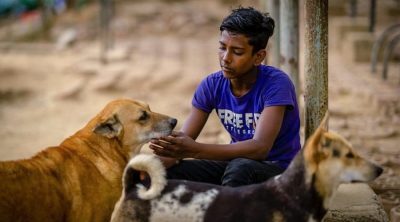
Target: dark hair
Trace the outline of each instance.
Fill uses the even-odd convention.
[[[253,46],[253,55],[260,50],[266,48],[269,39],[273,34],[275,24],[274,20],[270,17],[268,13],[263,13],[257,10],[252,7],[244,8],[240,5],[238,7],[231,9],[231,14],[226,17],[223,21],[220,27],[221,32],[225,30],[234,35],[237,34],[242,34],[249,39],[249,45]]]

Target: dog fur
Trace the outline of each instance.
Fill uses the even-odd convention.
[[[343,138],[326,130],[327,114],[317,130],[308,140],[305,146],[298,154],[284,173],[263,183],[233,188],[193,182],[176,180],[165,180],[165,169],[156,157],[141,154],[132,159],[125,170],[123,180],[124,189],[121,197],[115,208],[112,217],[112,222],[177,221],[215,221],[222,222],[226,221],[241,222],[269,221],[280,222],[291,221],[302,222],[321,221],[329,208],[332,200],[338,187],[341,183],[366,182],[372,181],[382,173],[383,169],[359,157],[350,144]],[[146,171],[151,179],[151,185],[148,180],[140,181],[140,171]]]
[[[142,146],[153,138],[163,135],[169,135],[177,123],[176,119],[160,114],[152,112],[146,103],[125,99],[118,99],[111,102],[83,128],[57,146],[48,148],[29,159],[13,161],[0,162],[0,222],[13,222],[24,221],[35,222],[58,221],[84,222],[95,221],[109,221],[116,202],[120,196],[122,188],[122,175],[125,167],[131,157],[139,152]]]

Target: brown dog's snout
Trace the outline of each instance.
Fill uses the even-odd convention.
[[[170,124],[173,129],[177,124],[177,119],[173,118],[170,119]]]

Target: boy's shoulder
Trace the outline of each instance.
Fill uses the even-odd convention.
[[[260,68],[261,78],[267,78],[272,81],[280,79],[278,80],[286,81],[290,80],[290,77],[283,71],[275,67],[271,66],[264,65],[260,65]]]
[[[273,66],[261,65],[260,68],[261,69],[260,74],[261,72],[260,78],[260,82],[267,85],[279,85],[283,87],[288,87],[293,85],[292,81],[288,75],[283,71]]]
[[[262,74],[273,75],[279,75],[286,74],[283,71],[277,68],[272,66],[265,65],[261,64],[263,65],[260,65],[260,69]]]
[[[274,79],[277,78],[289,78],[287,74],[281,70],[275,67],[261,64],[259,67],[259,70],[262,75],[261,76]],[[216,72],[208,75],[204,80],[223,81],[228,81],[224,76],[221,70],[220,70]]]

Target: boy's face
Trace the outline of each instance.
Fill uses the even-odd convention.
[[[241,34],[230,35],[228,31],[224,30],[221,34],[219,50],[219,58],[220,64],[224,77],[230,79],[234,79],[242,77],[252,70],[253,67],[261,63],[259,52],[253,55],[252,56],[253,46],[248,44],[248,38]]]

